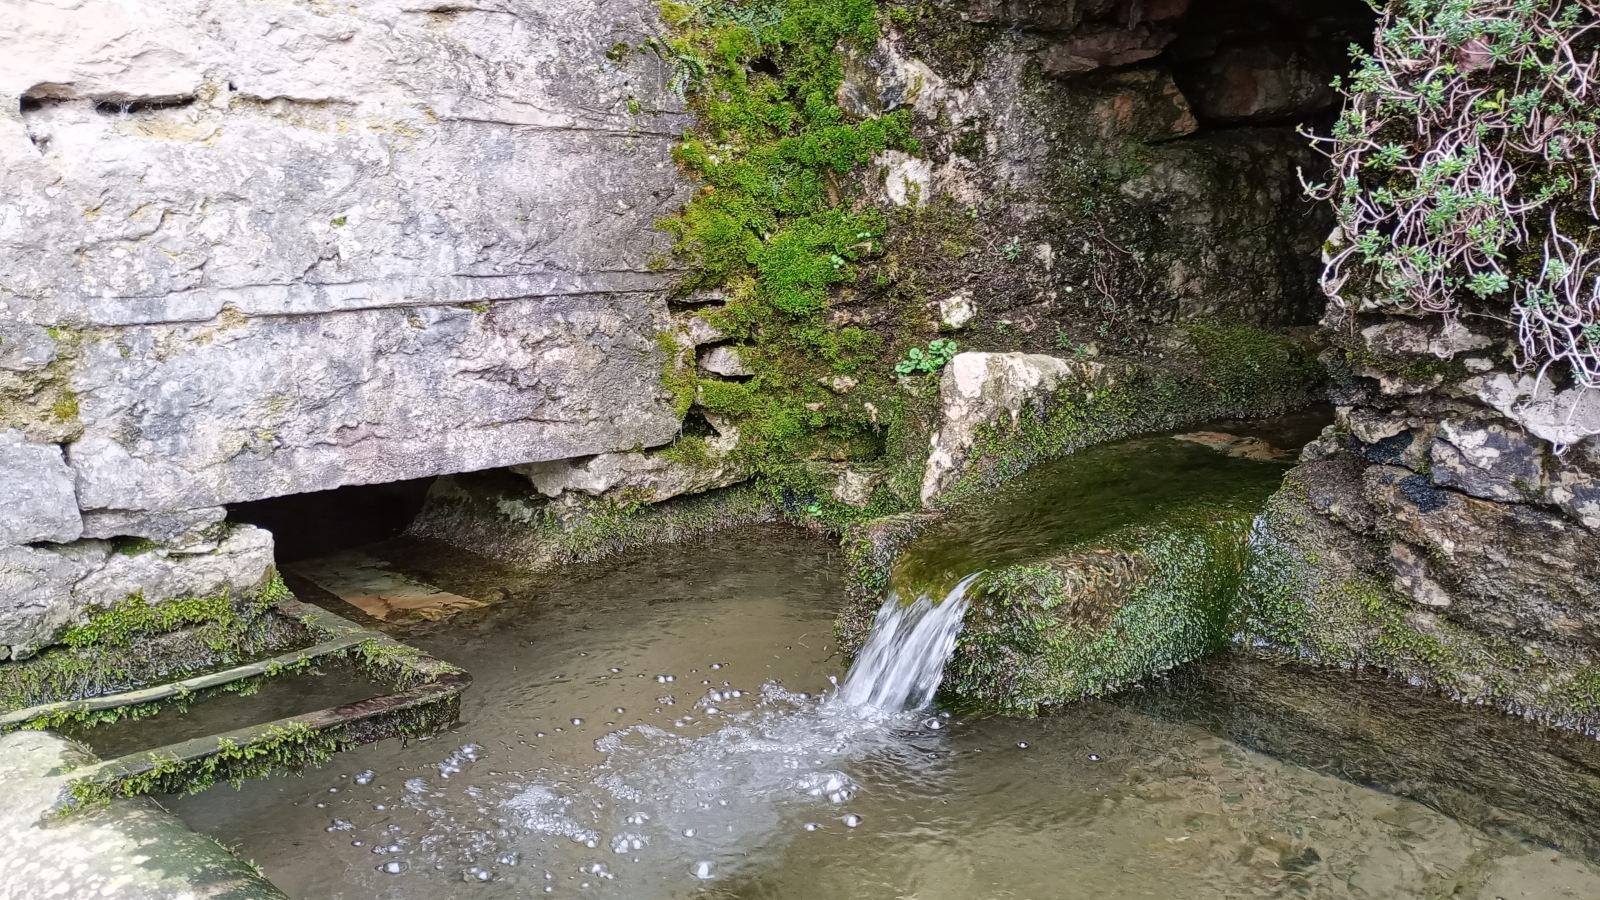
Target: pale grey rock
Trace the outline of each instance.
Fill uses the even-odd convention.
[[[873,161],[881,179],[883,199],[895,206],[907,206],[926,207],[932,197],[934,173],[932,160],[914,157],[899,150],[887,150],[877,155]]]
[[[658,27],[655,8],[641,2],[613,6],[596,0],[506,3],[436,19],[425,6],[264,7],[241,0],[151,0],[136,4],[76,0],[65,4],[28,3],[8,20],[0,94],[41,99],[40,108],[5,116],[0,142],[11,189],[4,203],[9,282],[24,309],[102,324],[206,321],[230,301],[248,316],[624,289],[665,282],[645,271],[644,255],[667,244],[650,223],[672,205],[679,185],[666,153],[685,118],[649,60],[618,66],[603,55],[619,39],[646,36]],[[630,95],[647,111],[629,114]]]
[[[921,490],[922,504],[929,506],[958,479],[981,427],[1006,418],[1014,425],[1025,408],[1040,403],[1072,380],[1094,380],[1102,375],[1104,367],[1097,363],[1064,360],[1045,355],[1018,353],[967,353],[958,353],[946,366],[940,381],[941,412],[938,428],[933,436]]]
[[[753,374],[745,364],[738,349],[730,346],[719,346],[713,348],[699,360],[699,367],[704,371],[711,374],[726,377],[745,377]]]
[[[0,324],[0,365],[35,371],[55,353],[39,336],[44,325],[66,329],[83,342],[72,381],[83,438],[69,450],[85,510],[162,513],[289,493],[662,444],[677,430],[654,339],[669,327],[664,296],[675,274],[651,270],[650,259],[671,245],[653,224],[689,195],[669,153],[687,118],[653,57],[605,58],[615,43],[637,46],[660,29],[658,7],[643,0],[522,0],[443,11],[417,4],[316,8],[232,0],[67,0],[61,4],[16,0],[0,20],[0,94],[12,98],[0,113]]]
[[[19,430],[0,431],[0,545],[42,542],[68,543],[82,536],[83,525],[75,495],[72,476],[65,463],[60,446],[52,444],[37,444],[26,441]]]
[[[79,607],[109,606],[128,597],[134,586],[146,604],[155,605],[182,598],[214,596],[223,593],[238,595],[261,585],[274,569],[273,540],[270,532],[248,525],[232,527],[214,548],[203,552],[180,552],[163,548],[132,554],[112,553],[100,568],[81,579],[73,588],[73,603]]]
[[[86,576],[104,566],[111,551],[110,545],[102,541],[86,540],[48,549],[22,546],[0,546],[0,645],[9,645],[17,658],[29,657],[38,648],[53,642],[75,619],[80,607],[73,599],[72,588]]]
[[[47,367],[57,357],[56,344],[45,328],[23,322],[0,318],[0,369],[18,372],[37,372]]]
[[[697,347],[723,340],[727,337],[722,330],[713,325],[702,315],[696,313],[676,317],[681,339],[680,343],[689,347]]]
[[[664,357],[653,336],[669,325],[664,300],[646,294],[500,302],[484,312],[448,307],[354,311],[323,316],[250,319],[231,327],[186,325],[126,328],[116,343],[89,341],[77,383],[86,433],[68,452],[84,510],[195,509],[262,497],[582,455],[669,441],[679,428],[669,394],[658,383]]]
[[[964,292],[958,292],[939,301],[940,322],[945,327],[952,330],[960,330],[970,323],[975,315],[970,295]]]
[[[580,494],[592,497],[610,495],[637,502],[658,503],[680,495],[698,493],[739,483],[749,478],[749,470],[731,456],[739,441],[739,430],[719,416],[710,413],[707,417],[719,433],[705,440],[706,461],[693,463],[680,461],[658,451],[602,454],[592,457],[512,466],[511,470],[528,479],[540,494],[553,499],[570,494]]]
[[[1524,502],[1541,491],[1543,477],[1539,450],[1525,434],[1497,423],[1446,421],[1440,423],[1438,438],[1433,443],[1431,476],[1434,484],[1459,490],[1473,496],[1505,502]]]
[[[833,499],[842,504],[858,508],[864,508],[870,503],[872,494],[885,477],[880,473],[864,472],[847,469],[840,473],[830,492]]]
[[[106,607],[139,593],[147,604],[158,604],[177,599],[242,593],[261,586],[273,568],[273,541],[269,532],[250,526],[234,526],[215,545],[194,545],[187,552],[161,547],[132,554],[114,553],[106,541],[83,540],[57,547],[0,547],[0,644],[32,650],[51,644],[71,625],[81,621],[91,606]]]
[[[226,518],[226,510],[223,506],[198,509],[137,511],[104,509],[89,512],[83,515],[83,537],[90,538],[136,537],[166,543],[199,529],[220,523]]]
[[[842,375],[836,375],[829,378],[823,378],[818,381],[834,393],[842,395],[848,393],[860,384],[854,377]]]
[[[1472,332],[1459,322],[1429,323],[1392,320],[1366,327],[1360,333],[1366,348],[1373,353],[1391,356],[1416,355],[1425,354],[1448,360],[1459,354],[1490,347],[1494,343],[1490,339]]]
[[[1600,389],[1571,388],[1558,391],[1548,379],[1542,380],[1531,374],[1512,376],[1502,372],[1484,379],[1477,392],[1477,397],[1534,435],[1560,447],[1576,444],[1593,435],[1600,434]]]
[[[71,779],[70,770],[98,761],[76,743],[50,732],[23,730],[0,736],[0,788],[7,801],[0,805],[0,900],[36,900],[47,897],[116,900],[189,900],[225,896],[239,900],[286,900],[285,896],[216,841],[193,832],[148,798],[116,799],[106,809],[81,811],[65,818],[51,818]]]

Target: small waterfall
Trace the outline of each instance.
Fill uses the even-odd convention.
[[[944,667],[953,652],[967,606],[965,593],[981,572],[964,577],[940,603],[924,592],[913,604],[903,604],[893,590],[878,613],[866,642],[837,694],[841,702],[860,707],[871,707],[891,713],[922,708],[931,702],[941,682]]]

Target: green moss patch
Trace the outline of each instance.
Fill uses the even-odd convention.
[[[109,608],[93,610],[86,622],[69,629],[61,644],[27,660],[0,664],[0,709],[15,710],[44,703],[110,694],[163,680],[175,680],[195,672],[234,665],[274,649],[292,646],[307,639],[300,627],[271,614],[272,607],[291,596],[275,571],[254,590],[206,597],[179,598],[164,604],[148,605],[141,594],[133,594]]]
[[[1247,552],[1250,515],[1247,509],[1192,508],[1160,525],[1136,527],[1113,534],[1084,549],[1037,563],[1009,567],[983,576],[972,588],[972,605],[940,693],[953,700],[1011,712],[1033,713],[1043,706],[1100,695],[1224,647],[1228,640],[1227,627]]]

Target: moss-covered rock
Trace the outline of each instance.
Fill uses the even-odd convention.
[[[1256,533],[1255,553],[1234,628],[1242,640],[1301,658],[1348,667],[1373,667],[1468,702],[1488,704],[1547,723],[1593,731],[1600,725],[1600,663],[1583,626],[1595,607],[1594,536],[1537,510],[1470,498],[1432,487],[1426,477],[1347,454],[1297,466],[1271,501]]]
[[[1041,707],[1106,693],[1224,647],[1228,639],[1227,624],[1247,554],[1250,510],[1197,506],[1158,525],[1129,528],[1075,551],[1040,562],[1010,567],[983,576],[969,594],[973,601],[942,689],[950,697],[1008,711],[1033,713]]]
[[[92,608],[85,620],[67,630],[59,643],[25,660],[0,662],[0,710],[9,711],[49,702],[99,696],[165,680],[172,680],[203,670],[236,664],[270,650],[293,646],[304,640],[304,628],[270,612],[277,604],[291,596],[275,571],[269,571],[258,584],[241,590],[224,590],[211,595],[179,597],[152,605],[139,593],[105,608]]]
[[[1287,465],[1261,453],[1229,454],[1237,446],[1266,447],[1259,439],[1201,445],[1191,435],[1138,438],[1087,450],[1031,471],[1023,477],[949,508],[893,515],[847,530],[844,544],[849,564],[849,604],[835,624],[840,648],[853,653],[868,636],[875,613],[891,598],[943,597],[975,575],[963,597],[969,606],[941,691],[947,699],[1010,712],[1034,713],[1042,707],[1106,693],[1227,645],[1241,581],[1249,556],[1252,522],[1279,484]]]

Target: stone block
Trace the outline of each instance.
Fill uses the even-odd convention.
[[[187,510],[94,510],[83,515],[85,538],[135,537],[164,543],[171,542],[189,533],[224,521],[227,511],[223,506]]]
[[[1523,502],[1539,493],[1542,485],[1541,453],[1530,438],[1519,430],[1496,423],[1466,422],[1447,420],[1440,424],[1439,436],[1432,444],[1431,455],[1432,463],[1431,475],[1434,485],[1454,488],[1472,496],[1505,502]]]
[[[36,649],[52,642],[74,621],[81,607],[73,597],[73,587],[86,576],[104,566],[111,552],[109,543],[87,540],[48,549],[20,546],[0,546],[0,645],[10,646],[16,659],[31,656]]]
[[[664,359],[653,337],[670,323],[660,297],[602,295],[502,302],[483,312],[452,307],[354,311],[316,316],[250,319],[219,332],[208,326],[126,328],[115,342],[89,342],[78,377],[85,436],[67,451],[84,510],[150,511],[205,508],[250,499],[597,453],[667,443],[680,427],[668,393],[658,383]]]
[[[0,545],[42,542],[66,543],[79,539],[83,529],[71,473],[64,460],[61,448],[53,444],[29,443],[18,430],[0,431]]]
[[[65,818],[50,815],[71,779],[70,772],[98,761],[69,739],[45,731],[21,730],[0,737],[0,788],[7,800],[0,807],[0,895],[9,898],[102,898],[106,900],[145,900],[222,897],[238,900],[286,900],[286,896],[271,885],[248,863],[232,855],[216,841],[192,831],[148,797],[115,799],[103,810],[82,810]]]
[[[107,541],[85,540],[46,549],[31,547],[0,547],[0,643],[28,654],[55,641],[69,626],[81,621],[92,606],[107,607],[137,593],[150,605],[188,597],[207,597],[226,592],[236,595],[261,586],[273,568],[273,541],[269,532],[250,526],[235,526],[217,544],[196,546],[188,553],[160,547],[135,553],[114,553]]]
[[[726,377],[746,377],[754,374],[745,364],[738,349],[733,347],[721,346],[713,348],[699,360],[699,368],[710,374]]]

